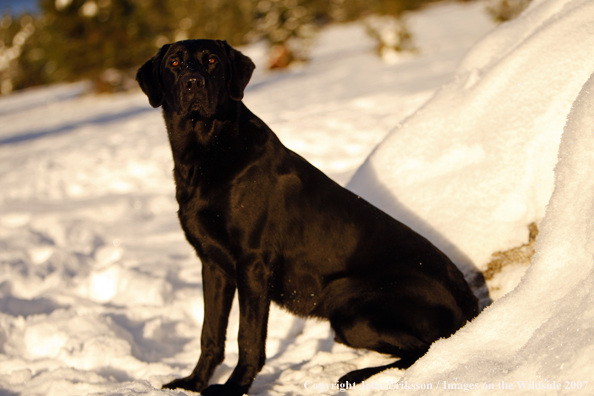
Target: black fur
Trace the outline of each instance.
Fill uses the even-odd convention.
[[[386,368],[407,368],[428,350],[431,343],[441,337],[448,337],[478,313],[478,304],[461,273],[445,255],[424,238],[359,197],[338,185],[301,157],[283,146],[274,133],[240,101],[254,68],[252,61],[223,41],[189,40],[165,46],[138,70],[137,79],[153,107],[162,106],[174,160],[174,174],[181,227],[202,261],[205,312],[201,338],[201,355],[191,375],[163,386],[167,388],[183,388],[207,395],[241,395],[246,393],[265,362],[265,346],[269,308],[271,301],[300,316],[328,319],[336,335],[336,341],[355,348],[364,348],[399,357],[394,364],[353,371],[338,381],[358,382]],[[224,357],[224,344],[229,314],[236,290],[239,298],[240,314],[238,364],[225,384],[208,386],[209,379]]]

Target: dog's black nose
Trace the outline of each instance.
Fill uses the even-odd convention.
[[[204,87],[205,83],[205,80],[203,76],[199,74],[195,73],[191,74],[189,74],[184,77],[182,82],[184,87],[188,90],[190,91]]]

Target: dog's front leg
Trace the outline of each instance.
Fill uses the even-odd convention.
[[[240,396],[247,393],[254,379],[264,365],[266,357],[265,352],[265,344],[267,333],[267,326],[270,304],[268,289],[268,271],[261,262],[254,262],[247,265],[238,265],[237,272],[237,283],[240,311],[240,319],[238,339],[239,353],[238,363],[232,374],[224,385],[210,385],[202,394],[206,396]]]
[[[171,389],[181,388],[198,392],[205,389],[215,369],[224,359],[225,339],[229,316],[236,288],[234,280],[213,264],[203,259],[202,266],[202,271],[204,306],[204,318],[201,336],[201,353],[197,364],[192,373],[187,377],[178,379],[162,386]]]

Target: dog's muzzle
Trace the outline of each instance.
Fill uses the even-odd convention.
[[[189,92],[194,92],[205,87],[205,77],[200,74],[196,73],[192,73],[185,76],[182,81],[182,86]]]

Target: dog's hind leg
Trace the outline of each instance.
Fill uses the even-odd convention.
[[[401,358],[392,364],[382,366],[366,368],[350,372],[340,378],[338,382],[346,385],[347,382],[351,384],[358,383],[384,370],[392,368],[405,369],[409,367],[417,360],[426,353],[429,348],[430,344],[418,338],[403,326],[396,325],[395,321],[389,321],[390,326],[382,329],[384,323],[378,323],[377,319],[371,322],[370,318],[340,316],[338,320],[331,320],[331,324],[336,334],[335,341],[357,349],[367,349]]]
[[[406,369],[412,365],[422,354],[419,356],[413,356],[405,357],[393,363],[387,365],[367,368],[352,371],[346,374],[339,379],[337,383],[346,385],[360,383],[368,378],[385,370],[393,368]]]

